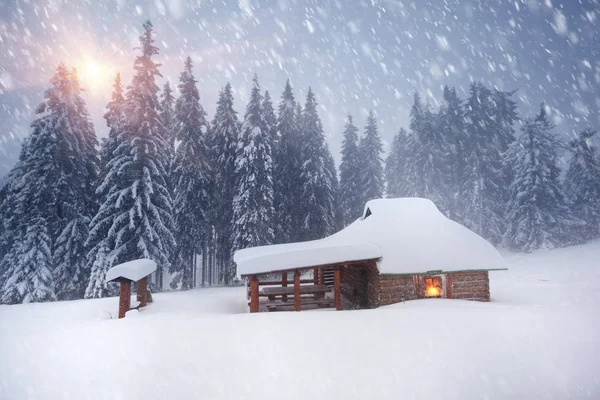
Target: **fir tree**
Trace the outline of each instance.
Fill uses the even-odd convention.
[[[443,171],[443,176],[439,176],[445,179],[445,200],[447,204],[448,216],[452,219],[458,219],[458,201],[465,168],[464,156],[465,152],[464,149],[466,137],[465,135],[464,110],[461,101],[458,96],[455,89],[445,86],[443,90],[443,100],[438,117],[440,135],[444,138],[445,147],[441,152],[446,154],[445,159],[447,163],[446,167]]]
[[[235,270],[232,258],[232,231],[233,203],[235,183],[236,151],[240,129],[240,123],[237,117],[237,113],[233,108],[233,96],[231,86],[228,82],[220,92],[215,115],[213,119],[210,132],[212,139],[212,158],[215,162],[215,170],[214,221],[216,230],[217,250],[217,261],[224,274],[225,284],[229,284],[235,275]]]
[[[8,259],[11,263],[7,270],[6,278],[2,289],[0,301],[6,304],[37,302],[56,300],[53,278],[50,267],[52,263],[51,246],[51,239],[48,234],[47,229],[48,223],[41,217],[32,217],[22,222],[26,223],[25,233],[18,237]]]
[[[235,194],[233,201],[233,232],[232,237],[234,250],[255,246],[271,244],[274,240],[273,219],[274,213],[273,202],[272,154],[270,131],[265,119],[263,107],[263,101],[258,80],[255,74],[250,100],[247,106],[237,148],[235,176],[236,177]]]
[[[122,134],[124,129],[125,119],[124,111],[125,101],[119,72],[113,85],[113,92],[110,100],[106,107],[107,111],[104,115],[109,131],[108,137],[102,140],[100,151],[100,170],[98,182],[95,193],[100,205],[106,203],[116,179],[105,180],[110,171],[109,163],[116,155],[116,151],[120,144],[119,139],[123,138]],[[91,272],[86,287],[85,297],[102,297],[116,295],[119,287],[115,284],[107,284],[104,278],[107,271],[113,264],[108,257],[108,232],[114,215],[110,214],[105,220],[94,218],[91,222],[87,239],[85,244],[88,249],[87,258],[87,269]]]
[[[296,121],[296,104],[291,85],[288,79],[278,108],[277,131],[278,142],[273,153],[274,165],[273,171],[274,179],[274,203],[276,228],[275,239],[276,243],[283,243],[293,241],[297,238],[300,224],[299,206],[300,190],[299,186],[300,178],[300,143],[298,139],[299,133]]]
[[[362,166],[360,156],[358,130],[353,123],[352,115],[348,115],[343,135],[342,150],[342,157],[340,167],[340,200],[343,218],[343,224],[348,225],[358,218],[362,213],[364,205],[360,184]]]
[[[163,87],[160,104],[160,119],[165,129],[165,139],[168,145],[169,152],[173,153],[175,148],[176,133],[174,127],[175,122],[174,113],[175,98],[174,97],[169,82],[166,82]]]
[[[61,64],[51,81],[52,87],[45,92],[45,100],[36,110],[38,116],[32,124],[32,133],[22,150],[20,162],[11,175],[12,182],[6,201],[13,216],[4,226],[11,229],[9,233],[13,238],[3,260],[6,264],[2,292],[3,302],[43,301],[55,298],[56,291],[61,299],[79,298],[83,291],[85,271],[85,254],[83,248],[90,216],[93,206],[92,186],[96,180],[97,168],[96,137],[83,100],[75,71],[69,71]]]
[[[333,179],[331,167],[332,157],[324,137],[322,124],[317,112],[317,103],[311,89],[309,88],[302,118],[302,148],[301,152],[302,160],[300,170],[302,208],[301,212],[302,222],[300,240],[309,240],[322,238],[333,233],[338,225],[336,211],[336,183]]]
[[[212,171],[208,156],[207,140],[208,124],[205,113],[200,103],[200,97],[192,70],[192,62],[189,56],[185,63],[185,68],[181,75],[179,84],[180,96],[176,103],[176,116],[177,138],[180,142],[176,153],[174,165],[175,205],[178,251],[178,262],[173,264],[171,272],[176,272],[178,276],[173,280],[172,287],[182,282],[182,289],[193,287],[193,262],[194,254],[202,251],[201,245],[209,240],[208,234],[210,225],[209,210],[211,206],[210,195],[212,188]]]
[[[359,148],[360,166],[358,178],[358,192],[360,196],[357,200],[357,205],[359,200],[362,208],[367,201],[383,197],[384,189],[383,161],[382,157],[383,147],[381,139],[378,133],[377,126],[373,111],[370,111],[368,116],[364,134],[360,141]]]
[[[552,248],[566,244],[569,230],[576,224],[566,204],[559,180],[560,171],[557,164],[561,145],[551,132],[552,126],[547,119],[543,104],[540,113],[534,120],[527,119],[522,128],[522,134],[506,154],[508,165],[512,165],[515,179],[510,188],[510,198],[507,208],[508,227],[504,236],[504,243],[512,249],[528,252],[540,248]]]
[[[448,159],[449,147],[447,139],[439,128],[439,120],[428,104],[422,104],[419,94],[415,93],[411,114],[410,128],[418,142],[419,152],[415,154],[415,168],[421,182],[420,196],[429,199],[434,202],[440,211],[447,215],[450,197],[447,183],[450,178],[450,171]]]
[[[265,91],[262,105],[264,114],[265,121],[271,138],[271,146],[273,150],[277,144],[279,140],[277,126],[277,119],[269,92]]]
[[[505,228],[506,176],[501,152],[497,145],[498,141],[498,132],[496,100],[492,91],[480,83],[473,83],[470,88],[470,96],[467,102],[464,151],[465,167],[462,175],[460,214],[461,221],[468,227],[493,243],[498,244],[501,240]]]
[[[160,268],[168,268],[171,251],[174,245],[171,197],[167,187],[165,165],[167,144],[163,137],[163,128],[159,115],[158,88],[156,84],[156,77],[161,76],[158,70],[159,65],[151,58],[159,52],[154,42],[152,25],[148,20],[144,25],[144,30],[140,36],[141,54],[135,59],[133,79],[127,90],[124,113],[126,117],[123,129],[118,138],[119,145],[115,151],[115,155],[108,163],[109,172],[104,178],[100,186],[99,191],[107,190],[108,195],[92,221],[89,242],[100,243],[103,239],[102,235],[107,231],[106,241],[101,245],[106,247],[109,261],[95,260],[93,264],[108,268],[114,264],[141,258],[148,258],[154,260]],[[86,291],[86,297],[99,297],[107,294],[104,290],[96,290],[104,285],[97,280],[104,278],[102,271],[93,270]]]
[[[570,142],[570,149],[572,154],[565,177],[564,186],[569,206],[574,213],[576,217],[585,222],[585,225],[579,229],[578,235],[581,242],[591,240],[600,237],[600,159],[593,144],[592,139],[595,135],[596,131],[586,129],[581,132],[578,137]]]

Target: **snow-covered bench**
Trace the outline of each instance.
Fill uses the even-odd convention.
[[[140,308],[146,306],[148,302],[152,302],[152,297],[147,287],[147,277],[157,269],[157,265],[155,261],[148,259],[138,259],[117,265],[108,270],[105,278],[106,282],[120,282],[119,318],[124,318],[126,313],[131,309],[131,282],[137,282],[137,300],[139,303],[135,308]]]

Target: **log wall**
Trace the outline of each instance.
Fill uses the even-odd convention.
[[[379,298],[378,305],[387,305],[410,300],[425,298],[425,290],[424,279],[430,275],[376,275],[378,285],[372,285],[376,289],[370,294]],[[443,283],[442,297],[449,298],[490,302],[489,279],[488,271],[468,271],[440,274],[434,275],[442,277]]]
[[[413,300],[417,298],[414,280],[412,275],[379,275],[380,287],[380,305],[388,305],[409,300]]]
[[[466,271],[468,272],[452,273],[447,274],[451,279],[451,283],[449,287],[452,293],[447,297],[457,299],[464,299],[488,302],[490,301],[489,278],[488,271]]]

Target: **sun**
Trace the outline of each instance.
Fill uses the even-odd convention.
[[[89,92],[100,92],[111,88],[111,81],[114,77],[114,72],[112,67],[110,64],[91,58],[87,58],[82,60],[77,67],[81,84],[84,89]]]

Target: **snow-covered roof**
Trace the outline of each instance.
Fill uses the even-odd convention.
[[[138,281],[156,271],[157,265],[155,261],[148,259],[139,259],[119,264],[108,270],[105,278],[106,282],[109,282],[119,278],[124,278],[133,281]]]
[[[445,217],[430,200],[419,198],[400,198],[396,199],[379,199],[366,202],[364,216],[339,232],[324,239],[312,241],[250,248],[237,251],[234,256],[239,276],[358,260],[379,259],[378,268],[382,274],[423,273],[435,270],[451,271],[477,269],[493,269],[505,267],[505,262],[494,246],[478,235],[465,227]]]

